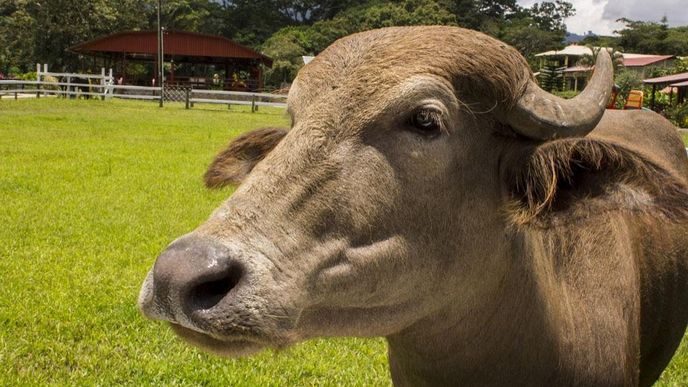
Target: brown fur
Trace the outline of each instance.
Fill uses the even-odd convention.
[[[224,355],[240,356],[321,336],[384,336],[388,340],[391,375],[396,385],[525,385],[588,386],[649,385],[660,375],[680,342],[688,320],[688,188],[688,158],[674,127],[655,113],[607,111],[596,129],[585,138],[540,143],[515,135],[508,125],[509,113],[531,79],[526,61],[512,48],[480,33],[451,27],[407,27],[370,31],[341,39],[301,70],[290,91],[289,105],[293,126],[286,135],[239,138],[212,164],[207,181],[215,187],[247,177],[229,199],[198,229],[175,242],[160,256],[141,290],[140,305],[148,317],[170,321],[185,340]],[[423,135],[410,123],[419,110],[430,110],[443,125],[441,133]]]
[[[295,82],[295,88],[291,91],[289,104],[294,112],[306,106],[313,100],[331,91],[341,94],[346,93],[348,87],[355,85],[366,85],[355,90],[357,98],[342,101],[341,111],[363,108],[357,101],[371,98],[373,103],[388,87],[413,74],[423,73],[448,79],[456,90],[465,109],[474,113],[489,112],[504,116],[516,103],[533,77],[528,64],[520,53],[512,47],[491,37],[476,31],[452,27],[434,26],[424,27],[395,27],[357,33],[338,40],[314,60],[312,65],[304,67],[300,72],[297,79],[307,79],[309,82]],[[441,39],[420,39],[415,32],[442,35]],[[361,115],[376,113],[363,110]],[[355,79],[357,82],[344,82],[345,79]],[[354,51],[358,55],[348,55]]]
[[[653,214],[677,221],[685,221],[688,216],[688,188],[685,183],[643,155],[609,142],[588,138],[572,138],[534,145],[521,156],[524,160],[517,164],[519,169],[507,172],[514,201],[509,214],[517,225],[531,224],[545,227],[556,221],[574,223],[578,220],[570,211],[571,207],[585,205],[585,212],[578,210],[579,214],[624,210]]]
[[[205,174],[204,179],[205,183],[208,188],[217,189],[232,184],[239,184],[251,171],[282,139],[286,135],[287,131],[279,128],[261,128],[242,135],[234,140],[221,152],[217,155]]]

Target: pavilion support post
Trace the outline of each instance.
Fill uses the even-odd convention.
[[[669,105],[672,106],[673,106],[673,87],[670,87],[669,100]]]
[[[122,71],[120,75],[122,80],[122,84],[125,84],[127,77],[127,57],[126,59],[127,52],[123,53],[122,62]]]
[[[230,73],[229,71],[230,67],[228,62],[225,62],[224,64],[224,68],[225,74],[224,79],[223,90],[229,90],[232,80],[230,80]]]

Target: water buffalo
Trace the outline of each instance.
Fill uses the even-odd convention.
[[[241,356],[322,336],[383,336],[388,340],[391,374],[396,385],[512,385],[587,386],[650,385],[659,377],[683,336],[688,316],[688,166],[685,150],[675,128],[654,112],[604,111],[612,86],[612,64],[606,50],[599,53],[594,75],[582,95],[565,101],[539,89],[523,56],[509,46],[480,33],[453,27],[398,27],[360,33],[339,40],[301,70],[289,94],[290,130],[264,129],[242,136],[216,158],[205,177],[210,187],[242,182],[234,194],[201,227],[172,243],[158,258],[143,286],[138,303],[147,317],[169,321],[177,334],[192,344],[226,356]]]

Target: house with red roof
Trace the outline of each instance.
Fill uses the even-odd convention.
[[[623,54],[623,64],[626,69],[636,72],[642,79],[650,75],[654,69],[670,68],[674,66],[676,57],[672,55],[648,55],[627,53],[629,54]]]
[[[544,67],[546,63],[554,63],[562,69],[566,87],[567,89],[576,91],[582,90],[585,86],[592,70],[591,66],[579,63],[583,57],[593,55],[592,49],[586,46],[573,44],[568,46],[561,50],[548,51],[534,55],[539,58],[541,67]],[[623,53],[623,67],[638,74],[639,78],[645,78],[651,74],[654,69],[673,67],[676,59],[674,55],[651,55],[627,53]],[[612,48],[605,48],[611,52]]]

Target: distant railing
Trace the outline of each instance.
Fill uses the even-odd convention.
[[[11,80],[0,81],[0,99],[4,96],[13,96],[17,100],[20,95],[35,94],[36,98],[40,98],[44,96],[52,95],[65,98],[70,97],[95,97],[103,99],[113,98],[147,100],[159,100],[161,88],[157,87],[127,86],[122,85],[87,83],[63,82],[37,81]]]
[[[38,98],[49,95],[66,98],[92,97],[99,98],[103,100],[113,98],[143,100],[158,100],[163,107],[163,101],[171,101],[184,102],[187,109],[193,108],[195,104],[206,103],[210,104],[237,105],[244,105],[251,106],[251,111],[256,112],[260,106],[286,107],[286,95],[276,94],[213,90],[204,90],[178,85],[171,85],[165,88],[155,87],[120,85],[116,84],[112,69],[108,71],[103,67],[100,74],[58,73],[49,72],[47,64],[37,64],[37,80],[0,80],[0,100],[4,96],[13,96],[15,100],[21,96],[29,96]]]
[[[265,106],[283,108],[287,106],[286,102],[287,96],[279,94],[260,93],[256,93],[232,91],[206,90],[201,90],[187,89],[186,94],[186,109],[192,108],[197,103],[220,104],[228,105],[229,108],[232,105],[240,105],[251,106],[251,112],[257,111],[260,106]]]
[[[43,81],[3,80],[0,84],[0,100],[4,96],[12,96],[16,99],[23,95],[31,94],[38,98],[49,95],[66,98],[71,97],[91,97],[100,98],[104,100],[112,98],[142,100],[160,100],[161,87],[153,87],[135,86],[94,83],[57,82]],[[193,108],[197,104],[220,104],[229,106],[236,105],[251,106],[251,111],[255,112],[262,106],[285,108],[287,96],[280,94],[258,93],[211,90],[197,90],[189,88],[183,90],[184,95],[181,101],[185,103],[187,109]],[[73,80],[76,74],[69,74]]]

